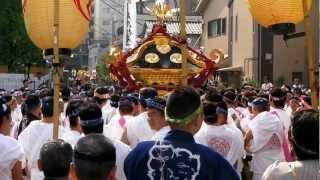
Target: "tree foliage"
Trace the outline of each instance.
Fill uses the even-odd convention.
[[[113,58],[109,55],[105,55],[101,58],[100,59],[99,64],[97,64],[96,69],[97,77],[97,81],[98,85],[111,85],[116,83],[110,78],[109,73],[110,73],[108,67],[107,69],[106,63],[109,64],[112,62],[113,62]]]
[[[42,58],[41,50],[34,45],[29,38],[25,29],[23,16],[21,4],[21,0],[2,0],[0,8],[0,64],[4,64],[8,65],[9,72],[22,72],[25,65],[29,63],[39,66],[40,65],[44,65],[44,62]]]

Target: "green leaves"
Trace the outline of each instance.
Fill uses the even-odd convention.
[[[24,64],[28,63],[32,63],[33,66],[40,66],[45,64],[42,58],[41,50],[34,45],[29,38],[27,33],[25,29],[23,15],[22,13],[21,0],[3,0],[0,9],[0,64],[4,64],[8,65],[9,72],[19,73],[23,72]]]

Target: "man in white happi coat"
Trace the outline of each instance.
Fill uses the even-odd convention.
[[[11,180],[22,179],[22,162],[24,158],[24,153],[22,148],[20,144],[13,138],[9,136],[12,126],[13,123],[11,118],[10,109],[6,104],[2,103],[0,103],[0,156],[0,179],[3,180]]]
[[[85,136],[91,134],[107,134],[107,133],[104,128],[104,122],[102,118],[102,112],[98,105],[94,103],[86,103],[88,104],[83,104],[80,108],[79,116],[80,118],[80,124],[82,128],[82,130]],[[130,151],[130,147],[126,145],[120,141],[115,139],[111,139],[112,142],[116,149],[116,167],[117,165],[116,174],[116,178],[119,180],[126,180],[125,175],[123,171],[123,167],[124,161],[126,157]]]
[[[207,146],[221,154],[232,166],[236,167],[237,161],[241,159],[244,155],[244,144],[242,135],[236,131],[227,124],[227,120],[228,114],[227,107],[224,103],[220,103],[218,106],[211,104],[204,104],[204,119],[205,125],[200,128],[199,132],[195,135],[195,139],[197,143]]]
[[[15,124],[17,124],[21,121],[23,117],[21,109],[21,106],[23,102],[22,93],[21,91],[16,91],[13,93],[13,97],[14,97],[16,101],[17,107],[14,111],[13,113],[12,111],[12,118]]]
[[[166,104],[166,102],[163,98],[157,97],[153,98],[155,99],[149,99],[148,98],[147,103],[148,121],[152,129],[156,131],[156,132],[152,138],[151,139],[151,140],[158,141],[163,140],[163,139],[171,129],[168,124],[165,120],[165,116],[164,112]]]
[[[129,98],[125,97],[124,97],[120,99],[119,104],[119,114],[115,115],[107,125],[106,124],[104,130],[105,134],[104,135],[110,139],[121,140],[122,136],[126,123],[127,123],[133,119],[133,103]]]
[[[270,112],[271,112],[277,116],[282,122],[285,129],[285,133],[287,134],[290,126],[291,124],[291,119],[289,114],[284,110],[286,99],[286,92],[278,88],[274,89],[273,89],[270,94],[269,99],[271,107],[270,108]]]
[[[133,148],[140,142],[149,140],[153,137],[156,132],[156,131],[152,129],[149,123],[148,119],[147,108],[147,104],[146,99],[152,99],[157,96],[157,91],[153,88],[144,88],[140,90],[139,98],[140,102],[140,114],[127,123],[123,133],[121,141],[127,144],[132,148]]]
[[[53,101],[52,97],[46,97],[42,99],[42,105],[41,109],[43,117],[41,120],[32,121],[28,127],[22,131],[22,132],[18,137],[18,141],[22,146],[25,153],[26,159],[26,163],[27,169],[31,176],[31,180],[43,180],[44,177],[43,172],[39,171],[38,164],[39,156],[42,145],[51,140],[53,135]],[[63,127],[59,126],[59,137],[62,137],[66,131]]]
[[[110,110],[109,98],[108,89],[104,87],[99,87],[95,89],[94,94],[94,98],[98,104],[102,111],[102,117],[104,121],[105,124],[107,124],[107,115],[109,108]]]
[[[283,140],[283,144],[282,144],[285,157],[287,161],[291,161],[293,160],[290,152],[289,145],[288,134],[289,128],[291,125],[291,119],[289,114],[284,110],[286,99],[286,92],[285,92],[279,88],[276,88],[272,90],[269,96],[269,101],[271,106],[270,108],[270,112],[275,115],[279,118],[283,125],[284,133],[285,136]]]
[[[70,130],[65,133],[62,137],[63,140],[67,142],[74,148],[75,145],[80,138],[83,137],[82,133],[82,129],[81,129],[79,117],[80,107],[83,102],[84,104],[84,101],[80,100],[71,100],[68,104],[67,108],[66,109],[66,116],[69,122],[68,124],[70,124]]]
[[[109,101],[109,109],[108,107],[107,109],[105,105],[102,109],[102,116],[105,122],[105,124],[108,124],[115,115],[119,114],[118,108],[119,104],[120,96],[118,95],[111,95]]]
[[[253,156],[251,167],[251,169],[253,172],[253,180],[261,180],[262,175],[268,166],[276,161],[280,161],[284,160],[284,155],[282,150],[282,146],[284,135],[284,131],[282,123],[277,116],[269,112],[269,104],[267,100],[263,98],[257,98],[252,102],[254,118],[252,120],[249,124],[250,130],[246,133],[245,138],[245,148],[248,152],[252,152]]]

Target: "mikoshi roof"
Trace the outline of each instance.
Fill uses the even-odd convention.
[[[188,43],[179,36],[174,36],[169,33],[166,24],[154,24],[151,33],[141,42],[134,48],[129,50],[125,53],[118,55],[116,62],[110,65],[110,71],[115,78],[119,81],[121,85],[130,89],[138,89],[143,86],[152,86],[160,90],[171,90],[182,85],[182,80],[187,78],[188,84],[197,87],[201,87],[210,74],[215,70],[214,61],[213,61],[201,52],[187,45],[186,59],[187,59],[186,69],[182,69],[182,46]],[[187,71],[187,75],[182,72]],[[191,30],[193,31],[198,32],[198,30]]]

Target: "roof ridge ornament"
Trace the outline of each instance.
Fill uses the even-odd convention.
[[[165,20],[166,20],[172,17],[173,15],[171,6],[167,3],[163,2],[157,2],[155,6],[153,7],[151,11],[151,15],[155,16],[157,20],[157,23],[160,24],[164,24]]]

